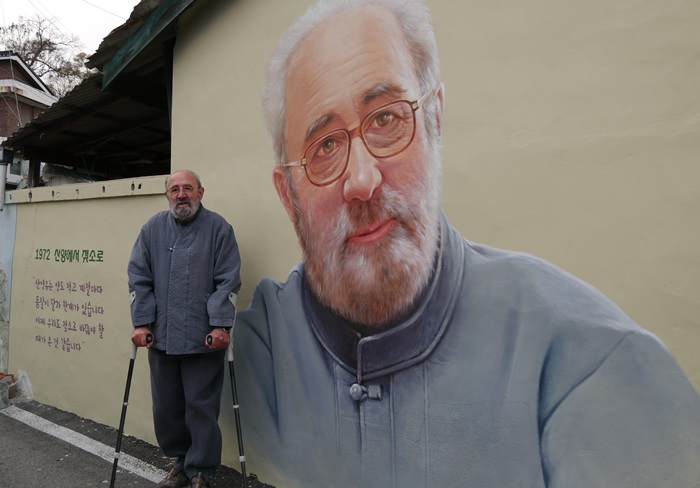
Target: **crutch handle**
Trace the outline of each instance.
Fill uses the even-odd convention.
[[[233,341],[232,332],[233,328],[232,328],[230,329],[229,330],[229,344],[227,350],[227,361],[233,361]],[[213,340],[211,334],[210,334],[206,336],[206,338],[207,344],[211,345]]]
[[[136,345],[132,344],[131,356],[129,357],[133,360],[136,358],[137,352],[138,347]],[[149,344],[153,342],[153,335],[149,333],[146,337],[146,341],[148,345]]]
[[[233,352],[233,334],[232,336],[233,327],[231,330],[229,344],[227,350],[227,360],[229,363],[233,362],[234,357]]]

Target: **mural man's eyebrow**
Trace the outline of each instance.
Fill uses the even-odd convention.
[[[383,81],[375,85],[364,93],[362,98],[362,102],[365,106],[377,98],[388,96],[395,98],[400,98],[404,97],[406,93],[406,89],[396,84],[387,81]]]
[[[366,106],[376,99],[382,97],[400,98],[405,97],[406,89],[394,83],[383,81],[373,86],[362,94],[361,103]],[[305,138],[306,143],[313,141],[322,130],[338,117],[336,113],[329,112],[315,119],[310,125],[306,133]]]
[[[328,113],[322,115],[313,121],[309,127],[306,134],[305,138],[305,142],[308,143],[312,141],[321,130],[332,122],[337,116],[333,113]]]

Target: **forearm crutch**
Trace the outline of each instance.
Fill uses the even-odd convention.
[[[245,487],[247,482],[245,463],[246,461],[244,453],[239,406],[238,400],[233,357],[233,337],[231,333],[231,337],[227,353],[227,358],[229,367],[231,388],[235,421],[237,433],[237,438],[239,450],[239,458],[241,466],[241,471]]]
[[[115,481],[118,463],[120,455],[121,443],[123,434],[129,395],[135,360],[138,350],[137,346],[132,344],[131,355],[129,365],[123,402],[115,452],[110,484],[110,488],[114,488]],[[152,335],[148,334],[147,339],[148,344],[152,341]]]
[[[247,480],[245,463],[246,461],[244,451],[239,406],[237,394],[237,390],[235,377],[233,349],[233,329],[232,327],[229,333],[230,337],[229,345],[227,351],[227,359],[229,367],[229,372],[232,395],[235,422],[237,434],[237,439],[239,451],[239,459],[241,467],[241,472],[244,482],[244,486],[247,486]],[[207,337],[207,341],[210,345],[213,338],[209,335]]]

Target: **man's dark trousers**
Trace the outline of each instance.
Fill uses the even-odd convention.
[[[207,479],[212,478],[221,461],[222,436],[218,423],[224,375],[224,365],[225,349],[208,353],[181,355],[168,355],[162,351],[151,348],[148,355],[151,374],[151,384],[155,433],[159,446],[166,456],[177,458],[176,466],[184,469],[190,479],[200,473]]]

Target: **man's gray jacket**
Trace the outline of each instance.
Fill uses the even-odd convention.
[[[202,353],[211,351],[204,345],[206,335],[215,327],[231,328],[235,319],[237,294],[241,286],[239,250],[232,227],[223,217],[200,206],[197,216],[186,225],[182,225],[167,211],[160,212],[152,217],[142,228],[131,253],[128,269],[132,326],[151,325],[155,341],[153,347],[171,354],[183,354]]]
[[[276,487],[487,488],[700,488],[700,397],[666,348],[593,288],[541,259],[466,242],[442,216],[441,241],[434,279],[410,318],[384,333],[362,338],[317,302],[305,282],[303,266],[295,268],[284,285],[267,278],[258,285],[250,308],[239,315],[234,333],[240,404],[249,470]]]

